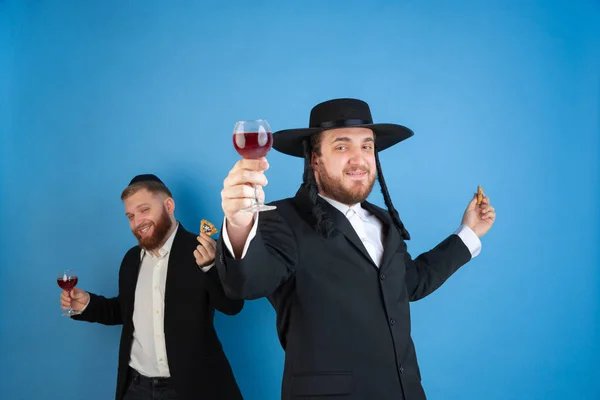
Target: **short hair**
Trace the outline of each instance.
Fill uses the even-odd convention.
[[[171,191],[162,183],[154,181],[141,181],[132,184],[126,187],[123,191],[121,195],[121,200],[124,200],[133,195],[143,188],[154,194],[163,193],[169,197],[173,197]]]

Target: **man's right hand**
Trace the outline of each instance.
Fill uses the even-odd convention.
[[[264,190],[261,188],[267,184],[267,180],[263,172],[269,167],[267,160],[264,157],[259,159],[242,159],[238,161],[230,171],[228,176],[224,181],[224,186],[221,193],[222,201],[222,207],[228,223],[227,227],[229,230],[236,229],[244,229],[248,227],[252,224],[254,213],[240,210],[249,207],[253,204],[254,194],[254,185],[257,185],[257,193],[258,201],[264,201]]]
[[[81,311],[89,302],[90,298],[89,293],[79,289],[75,288],[70,291],[70,292],[63,290],[60,296],[60,300],[62,309],[66,310],[72,307],[73,310],[77,311]]]
[[[263,172],[270,167],[265,157],[258,159],[242,159],[238,161],[230,171],[227,177],[224,181],[224,186],[221,192],[222,202],[222,206],[226,219],[226,226],[227,234],[233,248],[236,257],[239,257],[252,227],[255,212],[240,211],[251,206],[254,200],[254,185],[257,185],[256,194],[259,202],[263,202],[265,197],[262,187],[267,184],[267,180]]]

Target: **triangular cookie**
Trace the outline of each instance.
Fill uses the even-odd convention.
[[[477,199],[477,205],[481,204],[482,201],[484,196],[482,187],[479,185],[478,184]]]
[[[200,226],[200,231],[205,233],[209,236],[210,236],[218,232],[218,228],[217,230],[214,225],[208,221],[202,218]]]

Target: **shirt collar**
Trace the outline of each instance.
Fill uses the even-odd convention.
[[[351,206],[349,206],[340,202],[319,194],[319,196],[325,200],[341,212],[347,217],[351,216],[352,211],[354,211],[361,220],[368,222],[369,220],[366,210],[362,207],[360,203],[355,204]]]
[[[163,246],[158,250],[159,256],[159,257],[163,257],[167,255],[171,250],[174,239],[174,238],[179,227],[179,223],[177,221],[176,226],[176,227],[172,234],[169,237]],[[153,257],[154,255],[153,253],[142,248],[141,252],[140,253],[140,261],[143,257],[147,253]]]

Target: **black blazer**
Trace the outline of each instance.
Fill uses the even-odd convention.
[[[193,253],[197,245],[196,235],[189,232],[180,224],[173,242],[168,266],[165,291],[164,329],[167,354],[172,381],[179,398],[186,400],[207,399],[243,399],[238,386],[213,325],[214,309],[229,315],[235,315],[243,309],[243,300],[233,300],[226,297],[214,266],[206,274],[197,266]],[[118,372],[115,399],[120,400],[125,396],[134,327],[132,322],[136,287],[140,265],[140,246],[135,246],[128,251],[124,257],[119,271],[119,295],[114,298],[108,298],[90,293],[90,302],[84,312],[73,319],[110,325],[123,324],[119,352]]]
[[[276,210],[260,213],[257,232],[243,259],[233,259],[222,240],[217,245],[217,267],[227,295],[234,298],[253,299],[266,296],[276,311],[277,328],[280,341],[285,353],[285,360],[281,399],[289,399],[322,396],[332,399],[391,399],[424,400],[425,396],[412,338],[409,301],[416,301],[431,293],[472,257],[469,250],[457,235],[451,235],[430,251],[412,259],[388,212],[367,202],[361,204],[381,220],[386,230],[383,259],[379,268],[375,265],[347,218],[323,199],[318,200],[332,217],[336,228],[334,235],[328,239],[322,238],[314,229],[315,223],[307,193],[302,187],[295,197],[274,202]]]

